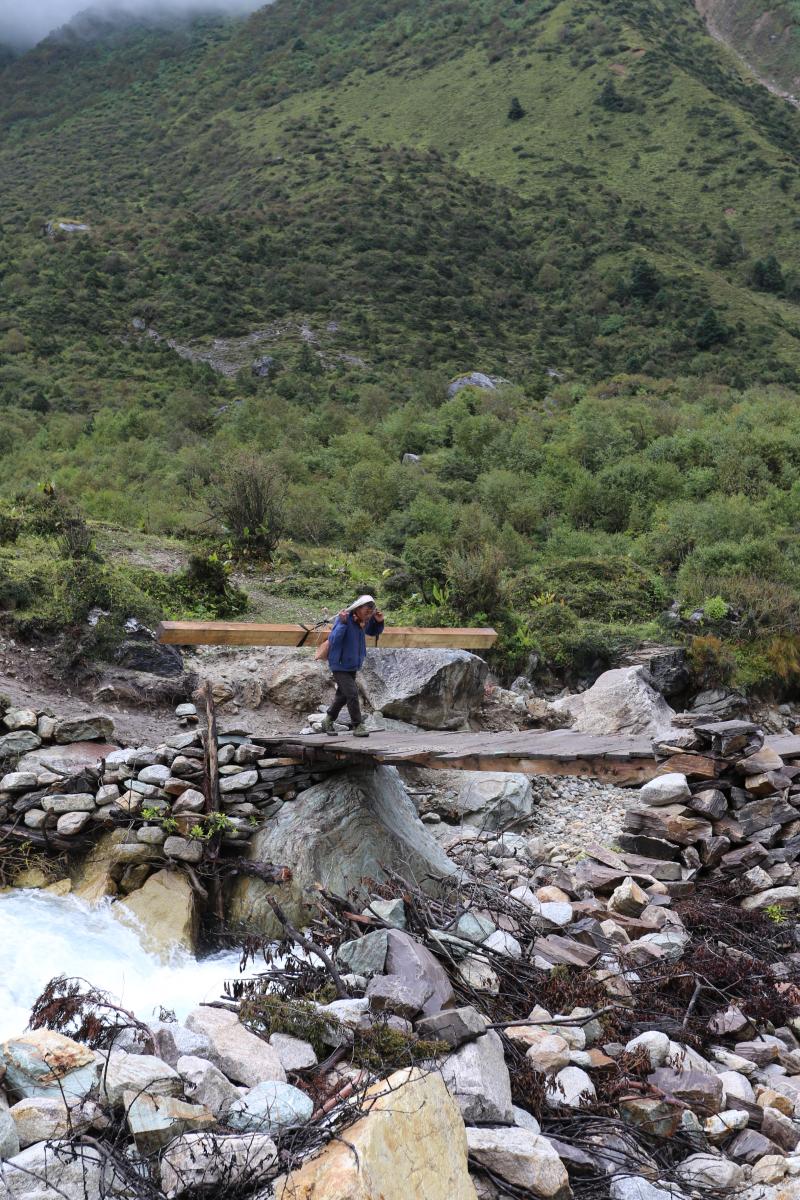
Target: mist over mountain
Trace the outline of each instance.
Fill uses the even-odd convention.
[[[90,14],[102,17],[126,17],[149,18],[154,20],[205,13],[244,14],[262,6],[263,0],[111,0],[88,8],[79,0],[33,0],[25,5],[14,5],[3,11],[0,5],[0,47],[3,43],[17,50],[23,50],[34,45],[78,15]]]

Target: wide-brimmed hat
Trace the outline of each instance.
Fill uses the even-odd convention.
[[[352,612],[363,605],[368,604],[376,606],[375,598],[366,594],[359,597],[351,604],[347,607],[346,612]]]

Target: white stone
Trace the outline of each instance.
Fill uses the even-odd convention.
[[[3,722],[8,730],[21,730],[25,729],[36,730],[38,722],[37,715],[35,711],[31,709],[9,709],[6,713]]]
[[[313,1047],[309,1042],[286,1034],[276,1033],[270,1036],[269,1043],[276,1052],[286,1073],[296,1072],[311,1068],[317,1065],[318,1059]]]
[[[519,960],[522,956],[522,949],[520,944],[516,938],[511,934],[502,930],[497,930],[489,936],[483,944],[485,948],[500,954]]]
[[[662,695],[651,686],[646,671],[640,666],[609,670],[600,676],[591,688],[580,694],[567,696],[553,702],[552,707],[573,717],[572,728],[581,732],[595,734],[624,734],[630,736],[659,736],[670,732],[675,714]]]
[[[485,1035],[465,1044],[443,1061],[441,1072],[448,1090],[458,1104],[465,1123],[492,1123],[510,1126],[514,1121],[509,1072],[505,1062],[501,1040],[495,1031],[488,1031]]]
[[[579,1108],[585,1098],[592,1100],[596,1099],[596,1091],[591,1079],[585,1071],[575,1066],[569,1066],[561,1069],[547,1085],[545,1098],[549,1107],[555,1108],[563,1106],[573,1108]]]
[[[736,1188],[743,1182],[744,1172],[741,1166],[723,1157],[706,1153],[697,1153],[689,1157],[677,1166],[677,1173],[680,1178],[695,1189],[710,1188]]]
[[[743,1101],[749,1104],[755,1104],[756,1100],[754,1091],[749,1081],[744,1075],[737,1071],[728,1070],[720,1072],[718,1076],[723,1084],[723,1092],[726,1104],[733,1108],[732,1101]]]
[[[704,1121],[704,1132],[711,1142],[720,1142],[731,1134],[747,1127],[749,1119],[749,1113],[745,1110],[730,1109],[711,1116]]]
[[[37,787],[38,780],[36,773],[25,771],[15,771],[7,774],[0,779],[0,792],[23,792],[32,790]]]
[[[169,766],[158,764],[154,764],[145,767],[140,770],[137,777],[139,781],[161,787],[171,775]]]
[[[653,1070],[665,1065],[669,1054],[670,1046],[670,1040],[665,1033],[658,1031],[647,1031],[630,1040],[625,1047],[626,1052],[633,1053],[642,1048],[647,1051],[650,1065]]]
[[[639,792],[639,799],[641,803],[651,806],[663,806],[683,803],[691,797],[691,790],[685,775],[677,772],[672,772],[657,776],[643,785]]]
[[[92,820],[92,814],[88,812],[77,811],[65,813],[59,817],[56,826],[56,831],[58,835],[68,837],[78,835]]]
[[[473,1159],[516,1188],[527,1189],[533,1196],[547,1198],[563,1195],[568,1187],[567,1171],[556,1151],[546,1138],[530,1130],[516,1127],[502,1128],[467,1128],[468,1151]]]

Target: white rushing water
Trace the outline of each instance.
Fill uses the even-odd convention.
[[[26,888],[0,895],[0,1040],[21,1033],[27,1026],[31,1004],[53,976],[79,976],[112,995],[142,1020],[156,1019],[160,1007],[174,1011],[179,1020],[203,1000],[218,999],[225,979],[238,976],[238,955],[227,953],[197,961],[185,952],[176,952],[168,964],[145,951],[135,930],[116,919],[108,902],[93,909],[71,896],[58,897]]]

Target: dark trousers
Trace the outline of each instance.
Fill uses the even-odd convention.
[[[333,720],[337,718],[342,708],[346,705],[350,716],[351,722],[354,727],[362,723],[362,718],[355,671],[333,671],[332,675],[336,683],[336,691],[334,699],[326,714]]]

